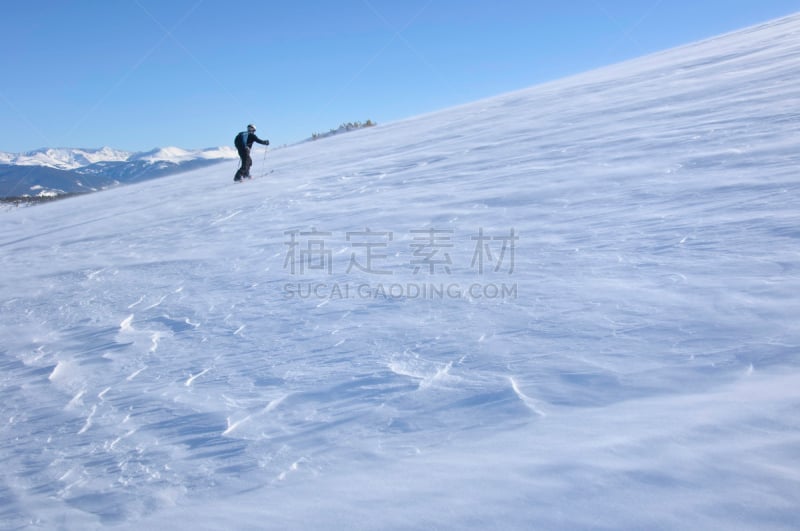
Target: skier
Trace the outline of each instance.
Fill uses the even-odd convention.
[[[254,142],[267,146],[269,145],[269,141],[258,138],[255,133],[256,128],[253,124],[249,124],[246,131],[237,134],[234,144],[237,150],[241,160],[241,166],[237,171],[233,181],[238,182],[245,178],[251,178],[250,173],[250,169],[252,165],[252,160],[250,156],[250,150]]]

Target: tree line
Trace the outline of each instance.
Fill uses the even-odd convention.
[[[354,130],[371,127],[377,125],[377,124],[370,119],[368,119],[364,122],[359,121],[343,123],[336,129],[331,129],[326,133],[313,133],[311,137],[312,140],[316,140],[337,134]]]

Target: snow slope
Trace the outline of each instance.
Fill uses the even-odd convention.
[[[256,180],[234,185],[229,164],[0,215],[0,367],[0,527],[63,529],[492,529],[796,529],[800,523],[800,327],[800,181],[798,173],[800,134],[800,15],[545,85],[433,114],[254,156]]]

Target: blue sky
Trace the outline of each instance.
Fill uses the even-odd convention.
[[[249,122],[257,123],[259,134],[276,145],[295,142],[350,121],[370,119],[384,123],[515,90],[733,30],[799,11],[800,0],[412,0],[260,1],[231,3],[212,0],[91,0],[31,2],[16,0],[0,2],[0,73],[0,151],[21,152],[43,147],[113,147],[137,152],[170,145],[193,149],[231,144],[233,136]]]

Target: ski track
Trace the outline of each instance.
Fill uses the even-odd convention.
[[[268,177],[234,188],[223,165],[58,202],[0,213],[0,265],[7,281],[0,288],[0,460],[0,528],[120,529],[327,528],[577,529],[793,529],[800,520],[800,479],[796,467],[800,419],[800,333],[795,316],[800,315],[799,121],[800,15],[687,47],[430,115],[270,152]],[[304,274],[291,274],[287,262],[291,232],[310,232],[333,263],[304,262]],[[360,286],[456,285],[467,291],[458,297],[360,296]],[[365,273],[350,257],[365,250],[364,237],[373,238],[375,266],[392,274]],[[432,274],[419,242],[433,230],[443,231]],[[514,285],[516,297],[492,298],[463,288]],[[475,272],[481,234],[488,235],[485,271]],[[500,243],[518,236],[512,271]],[[300,283],[291,298],[284,288]]]

